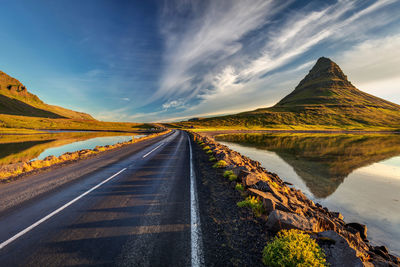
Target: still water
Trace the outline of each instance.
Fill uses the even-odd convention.
[[[0,166],[44,158],[51,155],[59,156],[67,152],[72,152],[84,149],[92,149],[98,146],[112,145],[121,142],[129,141],[133,138],[143,137],[144,135],[131,133],[127,134],[123,133],[99,132],[64,132],[56,133],[52,132],[47,134],[21,135],[0,135]]]
[[[344,215],[346,222],[359,222],[367,225],[369,240],[376,245],[386,245],[392,253],[400,255],[400,135],[356,135],[334,134],[231,134],[215,136],[215,139],[240,153],[260,162],[266,169],[277,174],[285,181],[292,183],[296,188],[301,190],[311,199],[334,211],[339,211]]]

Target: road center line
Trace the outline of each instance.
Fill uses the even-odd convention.
[[[39,225],[55,215],[74,203],[83,197],[107,182],[114,178],[118,175],[126,170],[126,167],[118,172],[101,182],[87,191],[77,197],[51,213],[36,222],[30,226],[21,231],[12,237],[5,241],[0,244],[0,250],[17,239],[33,229]]]
[[[161,144],[157,146],[157,147],[153,149],[149,152],[144,155],[143,158],[147,157],[149,155],[164,144],[165,143],[161,143]]]
[[[191,218],[191,265],[196,267],[204,265],[202,250],[201,235],[201,231],[198,206],[198,201],[196,192],[197,192],[196,188],[195,175],[193,164],[192,148],[191,143],[189,136],[188,137],[190,156],[190,204],[191,208],[190,212]]]

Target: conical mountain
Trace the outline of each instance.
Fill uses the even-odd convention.
[[[95,119],[88,114],[67,109],[57,106],[46,104],[35,95],[29,92],[25,86],[21,82],[1,71],[0,72],[0,114],[14,115],[34,117],[55,118],[68,118],[86,120],[93,120]]]
[[[400,105],[382,99],[361,91],[351,83],[338,65],[328,58],[322,57],[317,60],[315,65],[293,91],[274,106],[269,108],[264,108],[232,115],[203,119],[196,122],[188,122],[189,126],[210,127],[261,128],[290,129],[335,129],[358,130],[400,130]]]
[[[298,107],[323,105],[326,107],[348,107],[350,106],[382,108],[400,111],[400,106],[390,102],[366,93],[359,90],[348,81],[347,77],[336,63],[330,60],[329,58],[321,57],[302,81],[298,85],[293,92],[285,97],[274,106],[277,107]]]

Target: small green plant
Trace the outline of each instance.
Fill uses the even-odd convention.
[[[212,166],[214,167],[212,168],[223,168],[227,166],[227,164],[224,160],[220,160]]]
[[[242,184],[241,183],[237,183],[235,187],[236,190],[243,192],[244,190],[244,188]]]
[[[216,161],[216,158],[214,156],[211,156],[209,157],[209,161],[213,162],[211,161]]]
[[[264,209],[263,205],[261,201],[257,196],[257,198],[254,196],[249,196],[244,200],[240,202],[237,203],[237,206],[240,207],[247,207],[251,208],[255,215],[259,217],[260,216],[264,213]]]
[[[210,150],[211,149],[210,146],[207,146],[203,147],[203,150]]]
[[[274,267],[283,266],[327,266],[324,252],[322,250],[316,242],[307,234],[302,231],[294,229],[289,230],[281,230],[273,240],[264,248],[262,261],[265,265]]]
[[[225,171],[223,175],[225,178],[229,178],[230,175],[234,174],[232,170],[229,170]]]
[[[237,176],[235,174],[231,174],[230,176],[229,174],[229,180],[232,181],[236,181],[237,180]]]
[[[212,154],[213,153],[212,150],[208,150],[207,149],[206,154]]]

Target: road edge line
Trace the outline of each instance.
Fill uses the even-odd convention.
[[[200,221],[199,217],[198,202],[196,191],[196,179],[193,164],[193,157],[191,141],[189,135],[187,135],[189,144],[190,156],[190,204],[191,234],[191,265],[196,267],[200,266],[204,266],[204,261],[202,252],[201,233]]]

